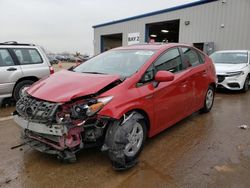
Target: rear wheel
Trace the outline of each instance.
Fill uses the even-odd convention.
[[[110,126],[107,131],[105,141],[105,145],[108,151],[109,157],[115,170],[123,170],[128,169],[136,165],[138,157],[142,150],[145,142],[147,133],[147,129],[145,121],[142,115],[135,112],[131,113],[133,114],[128,115],[129,120],[123,121],[116,121],[112,124]]]
[[[242,90],[243,92],[247,92],[249,88],[249,75],[248,75],[244,83],[244,86]]]
[[[24,80],[20,82],[15,86],[13,94],[13,96],[16,101],[18,101],[24,93],[25,90],[35,82],[31,80]]]
[[[214,100],[215,92],[215,91],[214,87],[210,86],[209,87],[206,93],[206,95],[204,101],[204,105],[202,109],[201,108],[201,112],[205,113],[209,112],[212,108]]]

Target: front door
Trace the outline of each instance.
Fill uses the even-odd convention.
[[[164,70],[169,71],[175,74],[175,80],[168,82],[161,82],[154,90],[153,101],[154,99],[155,124],[157,125],[156,132],[159,132],[164,129],[172,125],[180,120],[185,117],[190,104],[190,100],[192,100],[192,89],[189,77],[190,70],[184,70],[180,53],[178,48],[173,48],[168,50],[156,60],[155,64],[154,62],[155,71]]]

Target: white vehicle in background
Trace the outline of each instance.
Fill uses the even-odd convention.
[[[245,92],[247,91],[249,87],[250,67],[250,51],[244,50],[229,50],[225,51],[217,51],[210,55],[214,63],[216,70],[217,80],[218,78],[217,84],[217,88],[225,88],[231,90],[241,90]]]
[[[41,47],[30,44],[26,44],[18,43],[14,41],[9,41],[11,42],[0,43],[0,99],[9,97],[13,97],[17,101],[19,100],[23,93],[25,89],[30,86],[35,82],[42,78],[54,73],[54,70],[49,61],[46,55]]]

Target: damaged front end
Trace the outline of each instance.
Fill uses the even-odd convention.
[[[107,125],[111,120],[112,118],[100,116],[97,114],[108,102],[112,100],[112,96],[101,98],[88,97],[67,103],[55,103],[42,100],[33,97],[27,94],[18,101],[16,105],[16,111],[13,113],[15,122],[21,126],[24,130],[24,141],[33,148],[41,152],[57,155],[60,159],[70,162],[74,162],[76,160],[75,153],[84,148],[102,145],[104,138]]]

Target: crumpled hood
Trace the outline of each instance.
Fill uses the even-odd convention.
[[[63,70],[54,74],[53,74],[47,78],[40,80],[30,87],[27,91],[33,97],[48,101],[55,102],[61,102],[61,103],[70,101],[72,99],[79,97],[97,93],[99,91],[111,83],[121,78],[117,75],[111,75],[93,74],[79,73]]]
[[[232,72],[239,71],[247,66],[247,64],[246,63],[238,64],[223,64],[225,63],[221,64],[223,63],[219,64],[221,63],[215,63],[217,64],[213,64],[215,65],[216,73],[221,73]]]

